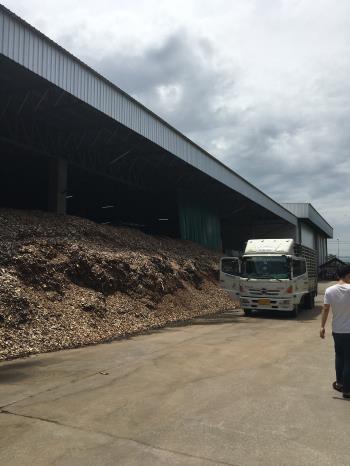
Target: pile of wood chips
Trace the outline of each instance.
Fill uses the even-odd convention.
[[[234,308],[234,303],[218,286],[218,254],[190,242],[146,235],[138,230],[100,225],[85,219],[68,216],[60,216],[43,212],[0,209],[0,359],[7,359],[42,352],[74,347],[101,342],[163,326],[168,323]]]

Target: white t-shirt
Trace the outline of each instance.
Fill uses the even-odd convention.
[[[325,305],[330,303],[333,315],[332,329],[334,333],[350,333],[350,284],[337,284],[327,288],[325,293],[324,300]]]

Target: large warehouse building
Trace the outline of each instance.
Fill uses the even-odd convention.
[[[308,203],[305,209],[290,204],[280,205],[201,148],[131,97],[4,7],[0,5],[0,206],[8,207],[49,210],[83,216],[99,222],[134,225],[150,233],[165,234],[195,241],[214,249],[227,251],[242,250],[247,239],[259,237],[291,237],[311,245],[310,241],[319,251],[321,263],[327,252],[326,239],[332,237],[332,228]]]

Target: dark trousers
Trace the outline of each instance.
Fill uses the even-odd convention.
[[[350,394],[350,333],[333,333],[335,352],[335,363],[336,375],[337,383],[343,385],[343,393]]]

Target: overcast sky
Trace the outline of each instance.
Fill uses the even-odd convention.
[[[4,0],[6,6],[111,80],[279,202],[311,202],[335,229],[335,237],[346,243],[340,243],[340,254],[350,256],[350,181],[350,0],[156,0],[75,0],[47,1],[37,0]],[[336,251],[336,246],[329,245],[330,252]]]

